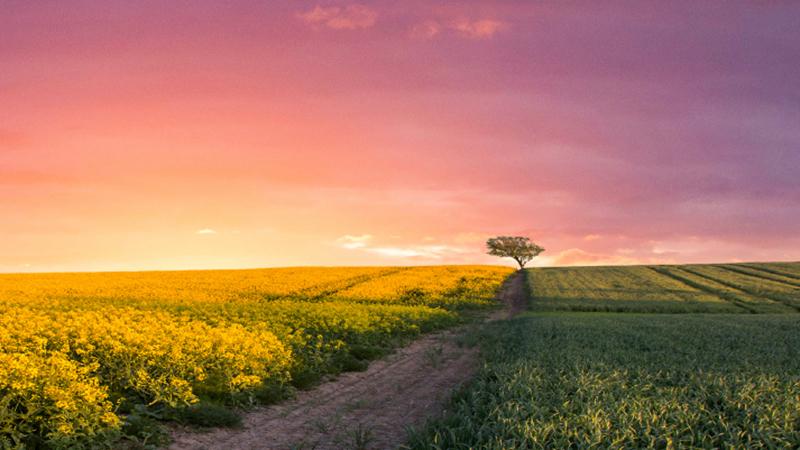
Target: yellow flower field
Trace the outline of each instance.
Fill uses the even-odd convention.
[[[346,370],[365,353],[381,352],[410,336],[458,323],[461,308],[488,305],[511,269],[488,266],[453,266],[443,267],[286,268],[265,270],[0,275],[0,447],[22,447],[33,438],[52,447],[72,446],[99,440],[118,429],[131,405],[181,409],[205,397],[237,401],[246,400],[265,387],[305,383],[327,373]]]

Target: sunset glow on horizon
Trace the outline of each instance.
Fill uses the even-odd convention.
[[[527,235],[547,249],[531,265],[566,265],[800,260],[800,4],[788,2],[716,3],[665,2],[553,3],[503,1],[433,2],[78,1],[35,2],[3,2],[0,31],[0,272],[87,271],[271,267],[304,265],[514,264],[485,254],[484,243],[489,235]]]

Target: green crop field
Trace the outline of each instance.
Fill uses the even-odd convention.
[[[492,323],[474,336],[482,351],[483,365],[475,380],[455,396],[448,415],[411,434],[411,449],[678,448],[800,448],[800,314],[796,314],[800,291],[800,264],[775,264],[747,264],[530,269],[528,274],[531,291],[531,311],[509,321]]]
[[[793,271],[799,271],[800,264],[763,264],[753,265],[726,264],[718,265],[650,266],[551,268],[529,270],[529,281],[533,297],[531,309],[541,311],[667,312],[674,313],[794,313],[800,311],[800,274],[793,278]]]

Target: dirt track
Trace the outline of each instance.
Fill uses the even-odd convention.
[[[174,432],[172,449],[341,449],[346,448],[393,449],[405,443],[408,429],[422,424],[429,418],[442,414],[453,389],[472,377],[477,365],[477,349],[459,346],[458,341],[466,329],[457,329],[427,335],[381,360],[371,363],[367,371],[346,373],[311,390],[299,392],[295,398],[277,405],[257,409],[245,415],[243,429],[215,429],[205,433],[188,430]],[[509,280],[499,296],[505,307],[491,315],[487,320],[495,320],[513,316],[526,308],[527,300],[523,277],[518,274]]]

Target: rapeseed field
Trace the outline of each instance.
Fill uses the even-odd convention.
[[[152,415],[176,413],[206,399],[236,404],[256,402],[265,390],[312,383],[325,374],[362,367],[365,361],[418,334],[459,323],[463,309],[491,305],[494,295],[512,269],[487,266],[433,267],[296,268],[255,270],[118,273],[12,274],[0,277],[0,448],[45,446],[55,448],[90,446],[117,439],[127,420],[138,412]]]

